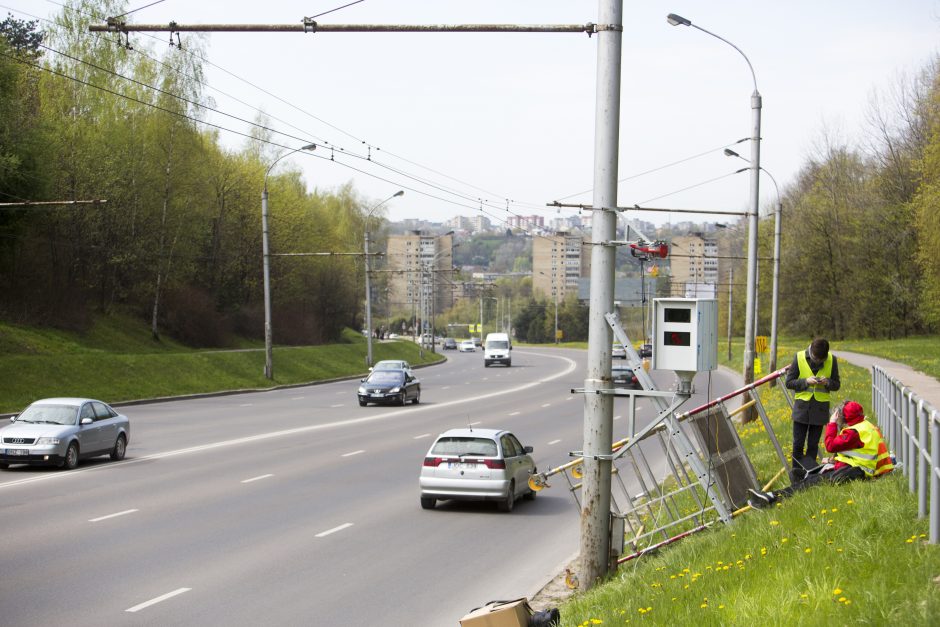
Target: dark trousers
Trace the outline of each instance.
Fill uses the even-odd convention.
[[[859,479],[863,479],[867,476],[860,467],[848,466],[839,469],[826,472],[815,473],[807,475],[803,480],[794,482],[788,487],[774,492],[775,497],[780,498],[792,495],[794,492],[823,483],[831,483],[836,484]]]
[[[798,422],[793,422],[793,436],[792,451],[793,467],[807,469],[814,467],[818,456],[819,444],[824,425],[814,425]]]

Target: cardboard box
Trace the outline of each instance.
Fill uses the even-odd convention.
[[[492,602],[465,615],[460,621],[461,627],[527,627],[529,618],[533,613],[525,597],[511,601],[500,601]]]

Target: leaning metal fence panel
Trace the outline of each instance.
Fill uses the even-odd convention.
[[[929,544],[936,544],[940,539],[940,414],[933,406],[876,365],[872,369],[872,404],[885,438],[894,452],[904,474],[908,479],[909,490],[918,494],[918,515],[921,519],[929,515]]]

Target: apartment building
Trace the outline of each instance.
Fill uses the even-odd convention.
[[[719,275],[718,250],[718,240],[693,234],[672,238],[669,259],[671,274],[671,296],[691,298],[716,298]]]
[[[565,232],[558,232],[551,235],[543,235],[533,239],[533,291],[553,300],[557,297],[562,302],[568,293],[578,294],[579,278],[590,276],[590,250],[582,235],[576,235]]]
[[[390,273],[388,284],[390,301],[395,312],[414,312],[420,318],[423,310],[428,318],[435,313],[449,309],[454,302],[453,234],[433,235],[423,231],[417,231],[401,235],[390,235],[388,239],[387,268]]]

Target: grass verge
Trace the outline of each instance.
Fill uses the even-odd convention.
[[[730,525],[719,525],[625,564],[607,582],[575,596],[560,607],[564,626],[625,624],[778,625],[888,624],[931,625],[940,613],[940,547],[927,544],[928,522],[917,518],[916,499],[908,492],[906,478],[899,472],[877,480],[812,488],[765,510],[748,510]],[[765,482],[779,470],[779,462],[760,422],[740,426],[738,431],[761,481]],[[761,397],[783,448],[787,451],[791,430],[787,404],[778,388],[765,389]],[[869,371],[840,362],[842,389],[834,399],[860,398],[867,409],[870,392]],[[781,355],[790,355],[804,346],[802,342],[781,346]],[[856,350],[840,342],[833,349]],[[740,360],[740,343],[734,352]]]

